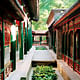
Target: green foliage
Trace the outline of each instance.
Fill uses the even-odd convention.
[[[35,50],[47,50],[47,48],[43,46],[39,46],[35,48],[37,49]]]
[[[43,41],[46,40],[46,36],[43,36],[42,39]]]
[[[32,79],[35,80],[57,80],[57,73],[56,75],[55,70],[52,69],[52,66],[37,66],[33,72],[33,73]]]
[[[33,24],[33,30],[47,30],[46,22],[50,12],[54,7],[54,9],[59,8],[66,8],[64,9],[69,8],[70,8],[72,4],[76,2],[78,0],[39,0],[40,14],[40,18],[38,22],[32,22]]]
[[[26,80],[26,77],[21,77],[21,79],[19,80]]]

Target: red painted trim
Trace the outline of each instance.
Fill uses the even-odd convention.
[[[1,22],[2,20],[2,18],[0,17]]]
[[[63,25],[76,17],[80,15],[80,13],[67,20],[60,24]],[[57,21],[54,25],[55,26],[61,22],[63,20],[61,19]],[[61,18],[65,17],[66,19],[66,16],[64,16]],[[68,14],[68,16],[69,16],[69,15]],[[61,20],[61,21],[60,22],[60,20]]]
[[[75,62],[74,63],[74,69],[79,75],[80,73],[80,65]]]
[[[1,76],[1,80],[3,80],[3,79],[4,75],[3,77],[4,73],[2,72]]]
[[[73,67],[73,60],[69,58],[68,57],[69,61],[69,65],[72,69]]]
[[[80,24],[80,22],[76,23],[74,25]]]
[[[73,25],[69,25],[69,29],[71,27],[73,27]]]
[[[10,25],[12,25],[12,23],[11,22],[7,20],[3,20],[4,22],[5,24],[5,22]]]
[[[62,54],[62,60],[64,60],[64,54]]]
[[[73,29],[69,29],[69,32],[73,31]]]
[[[16,20],[16,24],[17,24],[19,28],[20,25],[20,21]]]
[[[21,5],[22,4],[21,0],[18,0],[18,1],[20,4]]]
[[[79,29],[80,29],[80,27],[76,27],[74,28],[75,32]]]
[[[65,56],[65,61],[68,65],[68,56]]]

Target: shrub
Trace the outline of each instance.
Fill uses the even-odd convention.
[[[57,80],[57,73],[56,75],[55,70],[53,70],[52,66],[37,66],[33,71],[33,73],[32,80]]]

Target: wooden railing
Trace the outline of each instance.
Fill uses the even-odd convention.
[[[73,60],[71,58],[67,58],[69,59],[69,64],[68,64],[72,69],[73,67]]]
[[[74,71],[76,71],[80,76],[80,63],[75,62],[77,61],[73,62],[73,61],[70,57],[66,56],[65,57],[63,53],[62,56],[62,61],[63,59],[72,69],[73,67],[73,63],[74,65]],[[65,58],[66,59],[64,59],[64,58]]]
[[[8,65],[7,63],[7,67],[6,65],[5,68],[0,71],[0,80],[3,80],[4,76],[4,71],[5,73],[5,78],[7,78],[12,71],[13,70],[12,66],[12,62],[11,61]]]
[[[62,54],[62,60],[64,60],[64,54]]]
[[[65,56],[65,61],[68,65],[68,56]]]
[[[76,72],[80,74],[80,64],[79,64],[75,62],[74,63],[74,69]]]

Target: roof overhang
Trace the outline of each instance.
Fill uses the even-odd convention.
[[[23,20],[25,15],[20,5],[17,0],[1,0],[0,5],[0,14],[1,18],[2,16],[6,19],[7,18],[11,20],[19,20],[19,21]]]
[[[54,28],[55,27],[59,24],[65,19],[73,13],[80,8],[80,0],[79,0],[74,4],[73,5],[73,6],[66,11],[62,17],[53,24]]]
[[[65,11],[67,9],[52,9],[50,13],[46,23],[48,28],[54,25],[51,24],[55,23],[56,19],[55,17],[57,16],[61,16]]]
[[[49,26],[53,23],[54,19],[54,11],[52,9],[51,11],[48,18],[46,23],[48,28],[49,27],[51,27]]]
[[[23,0],[24,5],[25,3],[24,7],[26,8],[26,12],[29,12],[29,17],[30,15],[31,20],[38,21],[39,19],[39,0]]]

